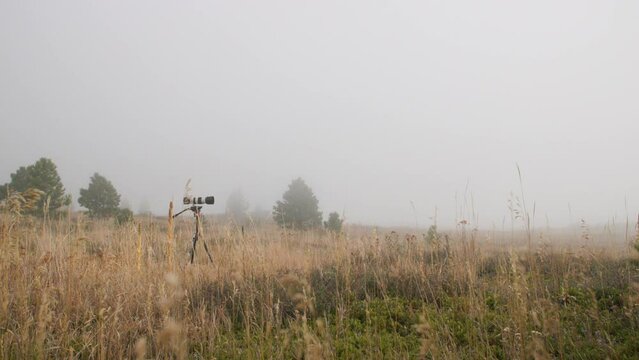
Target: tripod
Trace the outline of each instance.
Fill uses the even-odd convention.
[[[194,235],[192,241],[192,247],[190,251],[190,263],[193,264],[195,254],[196,244],[199,238],[201,225],[200,219],[202,206],[195,206],[195,205],[183,210],[172,216],[175,218],[181,214],[189,210],[193,212],[196,221],[195,224],[195,230]],[[206,241],[203,240],[204,247],[209,259],[211,263],[213,262],[212,257],[207,246]]]

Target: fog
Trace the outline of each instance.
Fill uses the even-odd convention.
[[[639,133],[639,4],[635,1],[349,1],[0,1],[0,183],[9,182],[11,172],[44,156],[54,160],[67,190],[77,199],[80,187],[86,187],[94,171],[108,177],[134,211],[147,206],[155,213],[164,214],[169,200],[180,200],[187,180],[192,179],[193,194],[215,195],[219,201],[207,213],[223,212],[225,199],[239,187],[252,205],[269,211],[293,178],[301,177],[313,188],[325,216],[333,210],[345,215],[347,222],[376,225],[430,226],[436,208],[438,222],[449,225],[464,217],[479,227],[501,226],[505,218],[510,223],[509,193],[521,194],[517,165],[521,169],[524,194],[539,223],[561,226],[581,220],[597,223],[636,217],[639,206],[639,169],[636,158]]]

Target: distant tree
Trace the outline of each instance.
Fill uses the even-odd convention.
[[[11,174],[11,181],[3,185],[0,189],[0,200],[2,200],[8,195],[9,191],[25,192],[29,189],[36,189],[42,191],[42,195],[36,205],[27,213],[42,215],[45,209],[53,213],[64,206],[68,206],[71,202],[71,197],[66,194],[55,164],[49,158],[41,158],[34,164],[24,167],[20,167],[16,172]]]
[[[91,177],[91,181],[87,189],[80,189],[80,196],[78,199],[78,203],[89,210],[89,216],[94,217],[107,217],[117,215],[119,209],[120,197],[112,183],[104,177],[97,173],[96,173]]]
[[[324,222],[324,225],[327,230],[335,233],[339,233],[341,231],[343,223],[343,218],[342,220],[337,212],[333,212],[328,215],[329,216],[328,220]]]
[[[283,201],[278,201],[273,209],[273,217],[276,223],[282,227],[298,229],[308,229],[321,227],[322,223],[322,214],[318,208],[318,201],[311,189],[300,177],[292,181],[287,190],[283,195]]]
[[[226,214],[236,221],[241,221],[247,216],[247,212],[249,208],[249,204],[242,192],[239,189],[232,192],[229,196],[227,200],[226,207]]]

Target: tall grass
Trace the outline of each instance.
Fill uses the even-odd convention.
[[[215,258],[211,265],[202,250],[196,254],[196,265],[187,265],[192,225],[190,218],[168,223],[161,219],[139,218],[136,224],[117,226],[110,221],[90,221],[81,216],[47,221],[9,214],[1,214],[0,253],[0,359],[45,358],[390,358],[485,359],[566,358],[631,358],[639,354],[638,267],[627,245],[598,246],[594,235],[586,248],[579,239],[553,238],[551,234],[507,233],[507,240],[497,247],[494,239],[505,235],[472,230],[433,234],[381,231],[350,227],[341,235],[284,231],[268,224],[248,228],[244,234],[234,224],[204,223],[204,236]]]

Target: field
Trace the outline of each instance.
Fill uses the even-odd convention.
[[[210,264],[200,244],[194,265],[187,264],[192,218],[177,220],[171,233],[166,219],[138,217],[135,222],[117,226],[113,221],[93,221],[74,213],[51,221],[3,214],[0,239],[0,359],[52,358],[107,359],[128,358],[308,358],[552,359],[636,358],[639,353],[639,272],[632,243],[637,235],[631,224],[629,236],[590,232],[588,228],[556,235],[546,231],[480,232],[462,224],[449,231],[409,231],[347,226],[341,234],[283,231],[269,222],[241,227],[212,218],[204,222],[204,237],[215,260]]]

